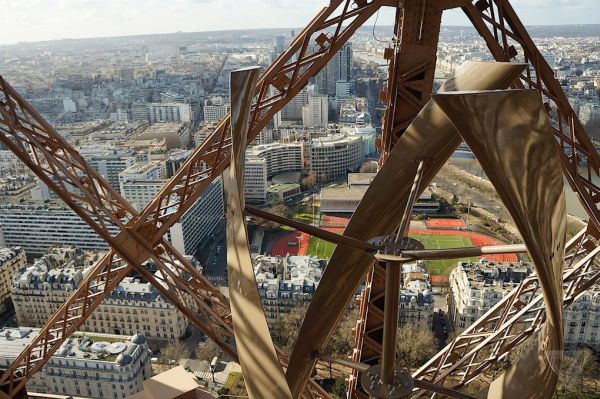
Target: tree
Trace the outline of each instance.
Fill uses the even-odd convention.
[[[353,331],[359,316],[358,311],[358,307],[347,312],[342,317],[338,323],[329,343],[325,350],[326,353],[334,357],[341,358],[345,358],[352,353],[354,348],[355,338]]]
[[[332,392],[335,398],[337,398],[341,399],[346,397],[346,385],[345,381],[343,377],[337,377],[332,387]]]
[[[345,314],[339,321],[333,334],[324,352],[334,357],[344,358],[352,353],[354,346],[354,335],[352,331],[356,324],[358,317],[358,309],[352,309]],[[278,333],[275,340],[285,353],[290,353],[305,316],[307,307],[303,306],[297,306],[279,320]]]
[[[278,319],[278,332],[276,340],[281,348],[285,353],[290,354],[293,345],[301,326],[305,316],[307,308],[304,306],[297,306],[292,308],[290,312]]]
[[[315,186],[316,184],[316,174],[313,172],[311,172],[301,180],[301,186],[303,190],[309,189]]]
[[[362,173],[375,173],[377,172],[378,166],[377,162],[373,161],[367,161],[361,164],[359,171]]]
[[[288,218],[291,218],[293,214],[291,208],[282,202],[274,202],[268,210],[271,213]]]
[[[420,366],[430,359],[436,352],[435,338],[430,329],[421,329],[412,324],[406,324],[398,328],[396,343],[397,358],[397,362],[400,367],[416,368]]]
[[[201,360],[205,360],[210,362],[214,357],[218,356],[220,352],[220,348],[212,340],[208,339],[206,341],[199,344],[196,348],[194,353],[197,359]]]
[[[241,373],[232,372],[229,375],[223,387],[216,392],[220,395],[243,396],[247,396],[248,394],[245,385],[244,379]]]
[[[582,391],[587,379],[594,379],[598,376],[599,368],[593,351],[585,346],[572,351],[565,353],[563,360],[559,377],[559,391],[564,395],[570,395],[583,392]]]
[[[290,218],[293,216],[293,212],[291,208],[282,202],[279,201],[274,203],[270,206],[263,209],[265,211],[270,213],[288,218]],[[257,218],[257,225],[260,226],[271,229],[279,226],[279,224],[266,219]]]
[[[184,357],[185,353],[185,348],[183,344],[177,340],[173,340],[168,345],[161,349],[159,358],[159,362],[163,364],[173,364],[178,363]]]

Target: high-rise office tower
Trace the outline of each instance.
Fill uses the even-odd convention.
[[[336,94],[336,86],[339,81],[350,82],[352,79],[353,54],[352,43],[346,43],[321,71],[315,76],[315,83],[320,93],[334,98]]]

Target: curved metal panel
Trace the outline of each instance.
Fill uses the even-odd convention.
[[[450,122],[436,104],[430,101],[420,112],[396,144],[385,163],[376,176],[353,215],[344,233],[348,236],[365,241],[380,235],[392,233],[400,221],[417,167],[419,159],[427,159],[421,187],[422,192],[462,141]],[[352,299],[373,261],[372,257],[359,249],[337,246],[311,302],[292,352],[286,376],[294,397],[298,397],[316,361],[311,354],[324,350],[337,322]],[[466,64],[440,89],[445,91],[507,88],[525,68],[525,64],[475,62]]]
[[[245,154],[250,110],[255,84],[259,67],[232,71],[231,76],[231,100],[232,149],[229,175],[226,179],[227,201],[227,260],[231,308],[234,334],[240,362],[249,396],[256,399],[269,399],[292,398],[269,332],[259,295],[252,266],[243,211],[244,207],[243,184]]]
[[[542,287],[547,317],[546,323],[538,338],[537,345],[517,362],[513,367],[491,384],[487,395],[488,399],[513,398],[550,398],[555,390],[562,357],[563,341],[562,300],[562,274],[566,235],[566,208],[559,155],[539,93],[534,90],[508,90],[442,94],[434,96],[434,100],[447,115],[481,164],[510,213],[522,236],[536,269]]]

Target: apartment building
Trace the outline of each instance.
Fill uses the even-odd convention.
[[[328,97],[326,96],[309,95],[308,99],[308,103],[303,106],[302,111],[302,122],[304,127],[313,128],[326,126],[328,122]]]
[[[202,194],[169,230],[166,237],[174,246],[178,250],[183,253],[193,255],[199,245],[206,236],[212,233],[224,216],[225,209],[222,178],[218,176],[205,190]],[[122,195],[139,211],[151,202],[168,181],[162,177],[164,173],[164,163],[137,164],[129,168],[120,175]]]
[[[244,194],[245,200],[249,203],[254,203],[261,204],[265,203],[269,186],[268,181],[267,164],[267,160],[263,158],[253,157],[247,157],[244,164]]]
[[[12,284],[12,280],[19,270],[25,267],[27,264],[26,254],[22,247],[13,247],[11,248],[0,248],[0,314],[6,311],[10,304],[10,289]]]
[[[408,263],[402,265],[402,274],[403,284],[400,292],[398,321],[400,325],[410,324],[420,329],[430,329],[434,311],[434,301],[431,289],[430,277],[424,266],[417,263]]]
[[[360,166],[364,159],[363,141],[360,136],[343,133],[339,133],[320,138],[316,138],[311,141],[310,158],[310,168],[311,172],[315,173],[318,182],[334,181],[345,179],[348,172],[354,171]]]
[[[119,190],[119,183],[118,174],[136,162],[136,158],[133,151],[125,148],[97,147],[91,147],[81,147],[78,149],[81,154],[89,165],[99,173],[115,190]]]
[[[130,337],[116,335],[75,333],[66,341],[49,360],[42,369],[35,373],[27,385],[28,392],[102,399],[117,399],[126,398],[142,390],[144,381],[152,376],[150,357],[147,340],[142,334],[136,334]],[[39,329],[25,328],[0,328],[0,370],[7,368],[21,352],[26,345],[30,344],[39,332]]]
[[[193,118],[192,108],[190,104],[178,103],[173,102],[171,103],[152,103],[148,104],[149,116],[149,123],[164,122],[192,122]]]
[[[579,346],[583,345],[588,346],[596,350],[600,350],[600,284],[596,284],[589,290],[576,299],[569,307],[565,308],[563,316],[564,318],[564,338],[566,346]]]
[[[278,257],[258,255],[252,259],[256,279],[267,322],[270,328],[277,331],[279,319],[296,307],[308,305],[321,279],[324,263],[315,258],[304,256],[298,256]]]
[[[109,247],[104,240],[93,230],[72,210],[63,204],[57,202],[51,203],[32,202],[34,203],[0,204],[0,229],[4,242],[0,242],[0,246],[20,246],[30,255],[43,255],[52,247],[58,245],[70,246],[85,250],[104,250]],[[115,236],[119,230],[115,225],[107,224],[108,230]]]
[[[158,161],[148,163],[137,163],[131,166],[119,174],[120,190],[123,196],[136,210],[141,211],[156,195],[162,188],[166,182],[165,175],[165,163]]]
[[[459,262],[457,267],[450,273],[449,280],[450,287],[449,304],[449,320],[454,323],[455,329],[460,332],[467,328],[483,315],[511,291],[534,270],[532,265],[525,262],[493,262],[483,259],[478,262]]]
[[[227,101],[221,97],[213,97],[206,100],[205,101],[203,109],[204,117],[204,122],[215,122],[219,121],[223,118],[229,113],[231,108],[229,103],[225,102]]]
[[[167,237],[176,249],[182,253],[190,255],[194,255],[201,242],[219,226],[219,222],[223,220],[225,213],[225,208],[222,176],[213,180],[196,201],[180,218],[169,230]]]
[[[130,335],[140,332],[157,344],[157,345],[178,338],[184,334],[189,322],[187,318],[158,292],[155,287],[132,277],[126,277],[104,300],[81,327],[81,331],[122,335]],[[66,300],[69,296],[81,283],[89,269],[97,257],[72,257],[68,254],[50,253],[39,259],[31,266],[24,269],[15,276],[11,289],[11,295],[14,305],[19,326],[41,327]]]
[[[186,123],[177,121],[159,121],[159,123],[154,123],[135,136],[135,140],[145,140],[164,139],[166,142],[167,149],[186,149],[191,145],[192,141],[190,123]]]
[[[267,193],[269,186],[269,181],[275,175],[288,172],[301,171],[304,165],[304,149],[302,143],[271,143],[269,144],[259,145],[250,147],[246,150],[246,154],[244,176],[245,180],[244,193],[247,201],[253,203],[264,203],[267,198]]]

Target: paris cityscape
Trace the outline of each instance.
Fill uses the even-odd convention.
[[[365,240],[352,223],[375,190],[378,175],[411,130],[409,125],[426,103],[444,97],[450,80],[465,66],[499,61],[475,26],[438,25],[439,41],[433,42],[433,62],[415,76],[428,82],[411,85],[406,69],[397,95],[401,105],[390,100],[395,45],[394,25],[365,23],[340,45],[334,40],[344,35],[331,26],[323,41],[303,42],[304,27],[225,30],[22,42],[0,45],[0,308],[0,398],[165,398],[288,397],[260,396],[243,357],[246,345],[239,342],[238,273],[232,274],[234,219],[239,218],[250,261],[249,268],[279,370],[288,379],[292,397],[324,398],[479,397],[505,373],[538,345],[536,340],[547,332],[549,295],[536,276],[543,276],[527,235],[486,164],[466,137],[428,180],[411,176],[403,188],[391,184],[378,190],[406,190],[408,219],[400,199],[398,222]],[[558,139],[556,165],[574,165],[574,173],[561,178],[566,214],[563,227],[567,248],[557,284],[565,289],[560,328],[562,356],[549,396],[499,396],[495,398],[600,398],[600,275],[575,294],[569,270],[595,277],[599,234],[595,224],[600,182],[595,157],[600,146],[600,25],[531,25],[524,21],[539,54],[536,60],[517,52],[507,61],[531,64],[517,84],[479,89],[536,88],[550,118],[561,119],[561,98],[551,90],[561,90],[573,111],[566,121],[549,123],[567,136],[579,125],[590,140],[567,145]],[[310,332],[311,302],[325,285],[334,293],[345,281],[327,274],[330,259],[343,265],[341,247],[384,245],[376,238],[396,231],[419,245],[400,249],[428,252],[455,249],[462,256],[399,258],[380,270],[370,265],[357,287],[347,282],[352,297],[332,320],[320,351],[310,348],[309,370],[301,396],[289,377],[305,332]],[[301,45],[288,59],[302,77],[321,56],[324,64],[296,90],[290,68],[285,82],[271,77],[271,84],[246,111],[248,143],[237,160],[234,116],[244,113],[237,108],[235,73],[244,68],[258,67],[259,76]],[[472,360],[465,373],[443,380],[421,378],[441,355],[469,358],[453,344],[483,328],[509,337],[497,328],[514,316],[514,340],[505,352],[477,354],[492,359],[473,376],[468,372],[482,364]],[[392,345],[394,373],[411,378],[408,393],[395,388],[379,396],[362,382],[369,366],[385,367],[385,346]],[[27,115],[18,129],[25,138],[32,130],[54,131],[60,139],[40,149],[31,137],[18,144],[10,107],[18,107]],[[398,276],[393,343],[386,331],[388,275],[395,264]],[[388,144],[389,116],[397,108],[409,108],[408,121]],[[177,195],[165,196],[171,182],[202,175],[199,192],[172,187]],[[508,303],[531,312],[494,319],[488,316]],[[57,163],[37,160],[60,142],[74,150],[55,153]],[[111,218],[111,195],[124,199],[126,213]],[[548,65],[555,86],[541,80],[540,64]],[[119,280],[111,280],[105,261],[119,266]],[[513,29],[507,40],[516,45],[529,46]],[[145,248],[123,232],[136,229],[146,244]],[[92,178],[101,177],[103,186],[85,184],[88,165]],[[273,96],[273,106],[260,113],[262,97]],[[135,221],[154,222],[150,235]],[[234,199],[240,200],[242,216],[231,210]],[[63,167],[71,157],[86,165]],[[468,248],[508,247],[475,253]],[[224,138],[230,114],[232,136]],[[81,184],[69,183],[70,176],[81,176]],[[81,290],[84,302],[70,302]],[[27,361],[26,371],[10,368]],[[25,162],[16,149],[36,160]],[[94,191],[99,201],[84,199]],[[242,182],[239,193],[230,181]],[[70,311],[78,321],[68,325]]]

